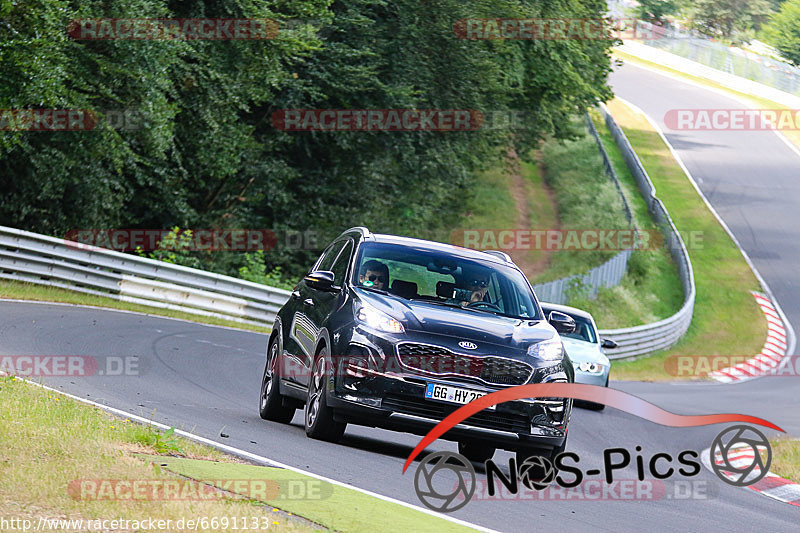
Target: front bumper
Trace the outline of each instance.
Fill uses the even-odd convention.
[[[337,420],[362,425],[409,432],[423,435],[462,405],[425,398],[427,383],[438,383],[488,393],[506,388],[487,386],[470,377],[441,377],[425,375],[410,369],[395,367],[388,371],[383,369],[360,372],[357,378],[345,372],[337,372],[329,388],[327,402],[334,410]],[[560,447],[565,442],[573,400],[558,398],[548,399],[538,398],[530,400],[520,400],[501,403],[493,409],[485,409],[461,422],[441,437],[447,440],[463,440],[476,441],[502,449],[513,450],[547,449]],[[392,341],[372,335],[358,339],[358,345],[384,357],[394,357]],[[567,373],[561,371],[548,374],[543,381],[568,381]]]

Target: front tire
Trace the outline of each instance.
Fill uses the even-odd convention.
[[[603,411],[605,408],[605,404],[592,402],[581,402],[580,406],[586,409],[596,411]],[[608,377],[604,386],[608,387],[609,380]]]
[[[565,451],[566,447],[566,438],[561,446],[547,450],[536,449],[520,450],[516,451],[516,462],[519,467],[528,457],[539,456],[547,458],[555,467],[555,461],[557,456]]]
[[[262,419],[285,423],[289,423],[292,419],[295,413],[295,408],[284,404],[284,399],[280,393],[278,365],[278,340],[276,337],[270,345],[268,352],[268,356],[262,380],[260,404],[260,415]]]
[[[327,382],[328,376],[326,360],[327,348],[322,348],[315,358],[311,377],[309,381],[307,398],[304,415],[305,430],[308,437],[331,442],[336,442],[341,439],[346,427],[346,423],[334,421],[333,411],[327,404]]]

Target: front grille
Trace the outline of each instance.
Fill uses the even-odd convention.
[[[533,368],[526,363],[503,357],[470,355],[456,353],[444,347],[415,343],[399,343],[398,348],[398,354],[403,365],[423,373],[438,375],[462,375],[478,378],[489,384],[502,385],[521,385],[526,383],[530,378]]]
[[[401,413],[423,417],[436,420],[441,420],[462,406],[453,406],[442,404],[416,397],[403,395],[389,394],[382,400],[382,407]],[[530,434],[530,421],[525,415],[501,413],[484,410],[464,420],[463,424],[484,428],[521,434]]]

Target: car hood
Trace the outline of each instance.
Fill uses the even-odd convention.
[[[608,364],[608,358],[601,350],[599,344],[582,341],[564,336],[562,339],[564,346],[571,360],[576,363],[585,362],[590,363],[592,362],[604,364]]]
[[[508,348],[526,350],[530,344],[549,339],[557,335],[553,327],[545,321],[526,320],[500,316],[489,313],[440,305],[423,301],[402,299],[361,290],[357,290],[359,298],[365,303],[385,312],[403,323],[407,331],[416,331],[448,336],[479,343],[488,343]]]

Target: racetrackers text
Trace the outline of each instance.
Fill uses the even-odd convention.
[[[472,131],[481,128],[483,116],[480,112],[471,110],[435,109],[359,109],[287,109],[275,111],[271,116],[272,125],[277,129],[287,131]]]
[[[114,531],[122,530],[142,531],[178,531],[217,530],[221,528],[233,530],[252,531],[269,529],[274,522],[267,516],[225,516],[223,517],[211,517],[168,519],[162,519],[144,518],[139,520],[129,519],[69,519],[40,517],[36,520],[25,518],[10,518],[0,517],[0,531],[14,530],[19,531]]]

